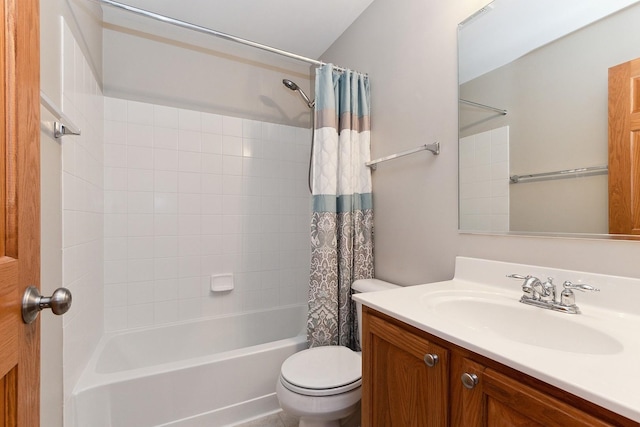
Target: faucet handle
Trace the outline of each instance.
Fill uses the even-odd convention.
[[[564,289],[561,294],[561,305],[564,306],[574,307],[577,313],[579,313],[579,311],[575,305],[575,296],[573,290],[586,291],[593,291],[597,292],[600,290],[588,284],[575,284],[569,281],[565,281],[563,284]]]
[[[563,284],[563,288],[568,290],[571,289],[582,291],[591,291],[598,292],[601,290],[599,289],[587,284],[575,284],[570,281],[565,281]]]
[[[522,280],[526,280],[532,276],[529,275],[525,276],[518,274],[509,274],[511,275],[506,275],[506,277],[516,279]]]

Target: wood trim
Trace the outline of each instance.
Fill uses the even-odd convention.
[[[5,11],[7,31],[6,48],[6,90],[7,154],[10,159],[7,173],[14,177],[7,189],[7,229],[6,254],[18,259],[18,296],[15,300],[16,314],[19,324],[17,328],[20,338],[19,356],[17,371],[17,388],[19,395],[17,403],[17,424],[23,427],[38,427],[40,423],[40,319],[28,325],[22,323],[20,312],[21,297],[28,286],[40,286],[40,61],[39,0],[3,0]]]
[[[0,163],[0,256],[6,255],[5,247],[6,243],[5,240],[7,223],[6,212],[5,212],[7,193],[6,192],[6,182],[7,144],[8,138],[5,120],[0,120],[0,159],[4,159]],[[5,27],[6,23],[4,7],[0,7],[0,72],[3,76],[3,81],[6,68],[6,50]],[[4,84],[0,84],[0,117],[6,118],[6,92]]]

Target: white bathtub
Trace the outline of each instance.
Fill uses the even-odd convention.
[[[281,364],[291,354],[306,348],[305,330],[306,306],[293,306],[277,309],[151,328],[104,336],[90,362],[71,395],[75,418],[71,424],[77,427],[216,426],[231,425],[278,409],[275,387]]]

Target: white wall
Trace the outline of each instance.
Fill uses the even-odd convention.
[[[104,107],[102,92],[84,54],[67,24],[63,28],[63,62],[63,111],[81,130],[81,136],[67,136],[62,139],[62,150],[63,268],[63,285],[72,292],[74,301],[72,308],[63,318],[63,331],[64,335],[63,354],[65,425],[71,416],[70,395],[75,385],[101,337],[103,330],[103,303],[104,299],[103,278],[103,159],[104,155],[103,128]]]
[[[313,97],[309,65],[225,40],[184,30],[176,31],[170,26],[147,19],[129,17],[119,19],[122,25],[106,24],[104,31],[104,85],[105,95],[128,99],[274,123],[278,123],[301,127],[309,127],[310,117],[308,109],[297,94],[285,88],[281,82],[284,77],[295,81],[309,96]]]
[[[310,149],[310,130],[306,129],[159,105],[106,97],[105,109],[105,330],[113,331],[289,305],[306,303],[309,265],[308,231],[310,220],[310,198],[306,183],[308,158]],[[234,291],[213,293],[209,291],[210,275],[234,274],[235,287]]]
[[[102,312],[101,308],[88,320],[86,311],[81,316],[82,306],[96,302],[102,307],[102,293],[77,292],[78,283],[71,283],[74,294],[74,303],[70,313],[59,318],[48,313],[42,314],[41,361],[41,421],[49,427],[59,427],[63,425],[63,402],[70,392],[68,385],[64,392],[63,370],[76,377],[83,365],[74,365],[92,351],[92,344],[101,332]],[[89,51],[101,53],[101,31],[97,23],[100,9],[96,4],[79,0],[40,0],[41,67],[41,89],[58,107],[63,108],[63,68],[62,17],[68,23],[77,41],[78,57],[90,58],[78,68],[83,74],[73,78],[75,91],[75,82],[91,82],[91,74],[100,75],[101,65],[101,55],[90,55]],[[62,158],[63,144],[68,154],[69,145],[76,146],[69,138],[57,140],[52,137],[53,115],[42,108],[41,156],[41,178],[42,240],[41,244],[42,274],[41,288],[43,294],[50,295],[58,287],[69,283],[69,265],[63,267],[63,219]],[[101,135],[101,120],[93,123],[98,129],[86,127],[82,130],[88,133],[83,142]],[[75,99],[78,108],[84,109],[87,92],[79,92],[83,100]],[[85,125],[86,111],[79,115],[73,112],[76,123]],[[82,334],[93,328],[96,338]],[[95,94],[99,92],[97,81],[93,78]],[[97,275],[95,285],[101,286],[101,275]],[[67,234],[64,245],[73,245]],[[77,328],[80,323],[88,321],[84,328]],[[85,213],[78,216],[85,219],[91,214]],[[66,68],[75,75],[75,64],[73,69]],[[78,346],[70,342],[83,343]],[[66,112],[71,106],[68,102]]]
[[[376,0],[323,56],[324,60],[367,72],[371,77],[372,101],[372,157],[382,156],[437,140],[442,143],[442,153],[437,157],[422,153],[381,165],[374,174],[374,210],[376,230],[376,275],[381,278],[406,284],[423,283],[452,277],[455,256],[459,255],[604,273],[640,277],[640,266],[636,261],[640,255],[640,243],[566,238],[542,238],[459,234],[457,230],[457,41],[457,24],[486,3],[482,1],[454,2],[447,0]]]

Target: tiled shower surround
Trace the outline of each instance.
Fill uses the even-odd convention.
[[[465,231],[480,230],[487,230],[499,232],[509,231],[509,125],[462,138],[459,142],[459,159],[460,229]]]
[[[306,303],[309,261],[310,196],[307,187],[307,171],[311,130],[177,108],[105,97],[104,210],[105,331],[114,331],[204,317]],[[235,290],[224,292],[210,292],[210,275],[234,274]]]

